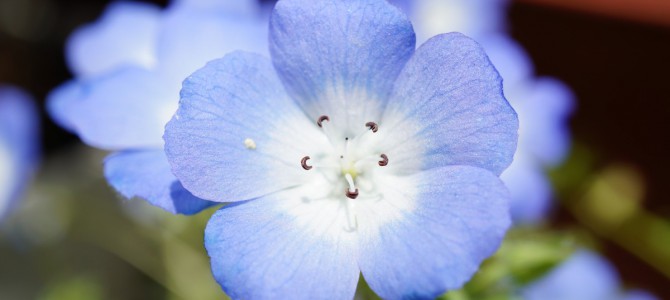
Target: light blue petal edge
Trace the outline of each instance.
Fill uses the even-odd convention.
[[[218,203],[203,200],[194,196],[183,187],[172,173],[162,148],[153,150],[131,151],[118,152],[108,156],[105,160],[104,168],[105,176],[110,184],[126,198],[140,197],[153,205],[175,214],[184,214],[188,215],[195,214]]]

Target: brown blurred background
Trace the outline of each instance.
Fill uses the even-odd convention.
[[[670,2],[662,0],[627,1],[619,0],[572,1],[568,0],[526,0],[513,4],[510,11],[510,33],[522,43],[533,59],[539,74],[556,76],[571,86],[577,97],[577,108],[571,122],[575,142],[585,145],[598,155],[596,164],[622,163],[634,167],[642,176],[646,186],[643,206],[665,218],[670,218],[669,184],[670,178],[670,83]],[[607,243],[605,253],[616,265],[625,281],[651,290],[663,299],[670,299],[670,287],[667,278],[613,243]],[[558,215],[559,222],[572,222],[572,216],[563,211]]]

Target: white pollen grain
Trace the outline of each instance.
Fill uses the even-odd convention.
[[[254,150],[256,149],[256,145],[255,141],[249,138],[247,138],[244,140],[244,144],[247,149]]]

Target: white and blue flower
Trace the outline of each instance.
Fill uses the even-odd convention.
[[[198,199],[185,190],[172,174],[164,154],[162,136],[165,125],[177,108],[181,81],[208,61],[236,49],[267,52],[267,15],[255,0],[240,1],[182,0],[175,1],[164,11],[154,5],[131,2],[115,2],[110,5],[100,20],[75,31],[67,43],[68,64],[76,77],[52,92],[48,103],[50,114],[61,126],[74,132],[88,145],[115,152],[105,160],[105,174],[111,185],[127,198],[138,196],[170,212],[188,214],[196,213],[214,203]]]
[[[37,110],[30,96],[16,87],[0,85],[0,220],[7,216],[15,206],[35,170],[39,154],[39,116]]]
[[[516,145],[518,125],[516,115],[503,96],[501,79],[479,44],[459,33],[436,36],[415,50],[415,34],[406,15],[383,0],[331,1],[323,0],[286,0],[277,2],[270,21],[270,60],[259,54],[236,52],[211,62],[185,80],[178,111],[165,129],[165,150],[176,176],[193,195],[215,202],[235,202],[216,211],[206,228],[205,241],[215,278],[233,299],[352,299],[361,272],[373,290],[386,299],[414,298],[428,299],[461,286],[477,271],[481,262],[497,250],[510,223],[508,193],[498,176],[511,163]]]

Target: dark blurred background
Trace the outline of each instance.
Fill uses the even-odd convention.
[[[573,89],[577,97],[577,109],[571,120],[575,148],[572,153],[582,158],[575,163],[587,162],[592,170],[607,172],[612,169],[623,168],[633,173],[642,184],[642,206],[658,218],[670,219],[670,207],[666,190],[670,185],[670,134],[665,128],[670,119],[670,6],[665,0],[625,1],[573,1],[527,0],[513,3],[509,12],[509,31],[526,49],[534,61],[537,73],[559,78]],[[50,90],[71,77],[64,60],[64,42],[72,30],[80,25],[97,19],[107,4],[107,0],[0,0],[0,81],[26,88],[41,105]],[[659,260],[646,259],[647,252],[635,253],[625,246],[635,242],[635,232],[641,228],[655,228],[653,223],[634,223],[612,228],[586,222],[582,228],[603,239],[605,255],[614,262],[626,283],[649,290],[664,299],[670,299],[669,275],[653,265]],[[43,149],[45,160],[79,144],[79,140],[52,123],[43,111]],[[550,226],[561,228],[584,222],[579,216],[579,207],[563,205],[556,212]],[[151,285],[151,280],[139,275],[122,282],[119,287],[145,282]],[[57,251],[80,251],[82,265],[87,263],[86,250],[71,246]],[[575,189],[561,192],[560,198],[577,197],[585,192]],[[627,241],[611,236],[612,231],[629,231]],[[123,260],[96,268],[123,268]],[[670,247],[670,241],[657,239],[661,250]],[[0,258],[0,270],[9,265]],[[648,238],[640,237],[639,243],[650,243]],[[136,299],[155,296],[149,292]],[[164,6],[167,1],[150,1]],[[155,293],[160,294],[159,287],[154,287]]]
[[[510,11],[511,33],[526,49],[534,60],[538,74],[558,77],[571,87],[577,96],[577,108],[571,121],[574,142],[587,148],[595,154],[594,163],[597,168],[612,164],[622,164],[634,169],[642,178],[646,187],[642,200],[645,208],[666,219],[670,217],[670,204],[667,190],[670,177],[670,135],[668,131],[670,118],[670,10],[664,1],[655,1],[666,7],[652,12],[665,14],[666,24],[652,20],[645,22],[644,16],[613,13],[604,6],[602,15],[592,11],[537,5],[529,1],[513,4]],[[625,281],[651,290],[663,299],[670,299],[670,288],[667,277],[652,268],[629,252],[611,242],[606,244],[604,253],[615,263]],[[556,223],[574,222],[572,215],[563,210],[557,216]],[[628,1],[630,5],[640,2]],[[582,1],[586,7],[589,1]]]

